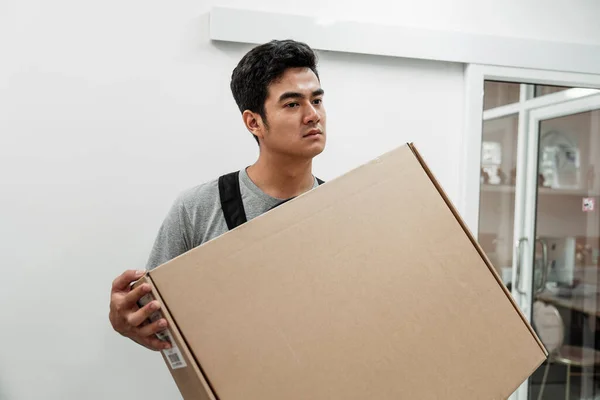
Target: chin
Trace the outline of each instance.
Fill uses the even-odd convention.
[[[324,143],[322,144],[312,146],[304,151],[302,155],[307,158],[313,158],[319,155],[325,150],[325,146]]]
[[[309,144],[303,143],[293,147],[281,148],[277,153],[288,156],[289,157],[305,159],[311,159],[321,154],[325,149],[325,140],[320,140]]]
[[[322,147],[318,147],[314,147],[309,149],[302,149],[294,151],[287,151],[282,153],[282,155],[284,154],[290,157],[298,159],[304,159],[308,160],[313,158],[317,156],[323,152],[324,148],[321,146]]]
[[[324,143],[318,147],[315,151],[313,156],[316,156],[320,154],[324,151],[326,146],[325,147],[325,143]]]

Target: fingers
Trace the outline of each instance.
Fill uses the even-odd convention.
[[[126,290],[131,282],[136,280],[143,276],[145,272],[144,270],[127,270],[124,272],[113,281],[112,288],[113,291],[122,291]]]
[[[156,351],[171,348],[171,343],[159,339],[155,336],[158,332],[163,331],[168,325],[166,320],[158,315],[159,319],[151,323],[147,323],[152,314],[160,309],[160,303],[155,300],[141,308],[137,308],[138,301],[145,295],[151,291],[151,286],[148,284],[143,284],[130,291],[128,290],[132,281],[136,281],[144,275],[146,271],[142,270],[126,270],[112,282],[112,287],[111,304],[109,317],[114,329],[123,335],[148,348]]]
[[[130,308],[138,304],[137,303],[143,296],[151,291],[151,286],[146,283],[137,287],[131,291],[124,297],[123,302],[123,307]]]
[[[159,350],[168,349],[173,346],[167,341],[158,339],[156,336],[157,333],[165,330],[168,325],[166,319],[160,319],[152,323],[145,325],[137,330],[137,336],[142,340],[144,345],[155,350]]]
[[[149,337],[167,328],[167,323],[166,319],[162,318],[156,321],[138,328],[137,333],[139,337],[145,338]]]
[[[166,329],[168,324],[166,319],[160,317],[159,313],[153,314],[160,309],[160,303],[154,300],[147,304],[142,308],[138,308],[137,303],[143,296],[152,291],[152,287],[146,283],[139,286],[132,290],[128,290],[132,282],[142,277],[146,271],[127,270],[120,275],[113,281],[111,297],[109,318],[114,330],[147,348],[157,351],[171,348],[171,343],[156,338],[156,334]]]
[[[167,349],[172,347],[169,342],[163,341],[154,336],[142,338],[138,337],[130,337],[130,339],[139,344],[149,349],[156,351]]]
[[[143,322],[150,318],[151,315],[156,311],[160,309],[160,304],[158,301],[154,300],[135,312],[130,313],[127,317],[127,321],[131,326],[136,327],[140,326]]]
[[[155,351],[158,351],[166,349],[171,348],[171,346],[169,342],[163,341],[155,337],[149,337],[144,339],[143,344],[146,347]]]

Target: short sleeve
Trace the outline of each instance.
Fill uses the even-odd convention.
[[[173,204],[163,222],[159,230],[149,257],[146,267],[147,271],[155,268],[184,253],[190,249],[190,241],[186,233],[189,231],[185,225],[188,221],[181,195]]]

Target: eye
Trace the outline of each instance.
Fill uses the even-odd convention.
[[[294,108],[300,105],[298,104],[300,103],[294,102],[292,103],[290,103],[285,106],[289,108]]]
[[[317,105],[321,104],[323,100],[319,98],[320,99],[317,99],[313,100],[313,104]]]

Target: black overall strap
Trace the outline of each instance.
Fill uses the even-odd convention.
[[[228,228],[231,230],[247,221],[246,215],[241,195],[239,181],[239,171],[227,174],[220,177],[218,182],[221,205]]]
[[[229,231],[247,222],[247,218],[242,200],[239,181],[239,171],[227,174],[220,177],[218,183],[221,206]],[[274,208],[292,199],[293,198],[289,198],[271,208]],[[325,182],[320,179],[315,178],[320,186]]]

